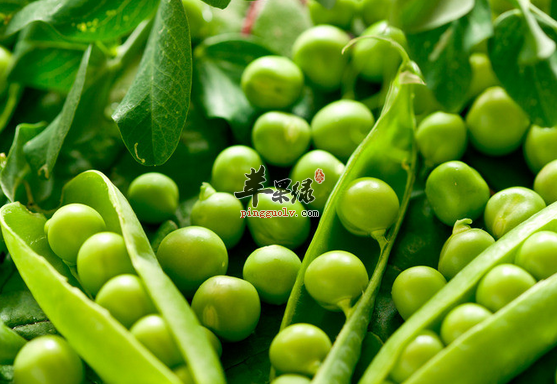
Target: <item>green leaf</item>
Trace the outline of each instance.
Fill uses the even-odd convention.
[[[14,49],[13,64],[9,73],[9,81],[17,82],[33,88],[56,91],[66,93],[70,90],[78,70],[85,50],[88,46],[78,43],[74,43],[63,38],[47,25],[40,23],[34,23],[23,31]]]
[[[333,8],[336,2],[336,0],[317,0],[318,2],[326,8],[329,9]]]
[[[459,112],[467,101],[467,92],[470,85],[472,73],[469,61],[469,56],[473,47],[493,34],[493,28],[491,22],[491,16],[487,0],[477,0],[475,6],[471,12],[460,19],[451,23],[429,31],[413,34],[407,34],[408,43],[412,58],[417,62],[424,76],[426,84],[433,92],[437,99],[448,111]]]
[[[310,17],[308,8],[304,4],[298,0],[266,0],[258,9],[258,13],[251,29],[251,34],[260,38],[263,44],[273,51],[279,53],[284,56],[290,57],[292,53],[292,47],[294,42],[301,33],[313,25]]]
[[[231,0],[203,0],[205,3],[217,8],[223,9],[227,7],[229,4]]]
[[[3,131],[10,121],[14,112],[19,104],[24,88],[20,84],[16,83],[12,83],[8,85],[7,92],[5,92],[2,98],[2,107],[0,107],[0,133]]]
[[[234,136],[240,143],[247,144],[251,143],[251,128],[259,113],[251,105],[245,96],[240,86],[241,76],[246,66],[256,58],[272,54],[269,50],[252,40],[236,37],[214,37],[207,40],[198,46],[194,53],[194,83],[200,85],[194,88],[194,95],[197,105],[202,106],[207,117],[212,118],[221,118],[227,121],[231,126]]]
[[[70,0],[41,0],[29,4],[14,15],[7,27],[6,34],[10,35],[19,31],[31,23],[38,21],[52,25],[60,34],[72,39],[85,42],[100,41],[108,40],[120,37],[131,31],[142,21],[151,15],[158,4],[158,0],[104,0],[90,1],[82,0],[78,1]]]
[[[475,0],[395,0],[392,8],[393,12],[391,21],[393,25],[409,33],[417,33],[432,30],[446,24],[459,19],[470,12],[474,6]]]
[[[44,123],[36,124],[20,124],[16,129],[16,133],[10,151],[8,155],[6,164],[0,175],[2,191],[10,201],[15,201],[16,197],[16,193],[20,185],[22,185],[31,171],[24,153],[23,146],[29,141],[38,135],[45,127]]]
[[[84,88],[94,46],[90,46],[85,52],[82,59],[77,76],[64,104],[62,111],[48,127],[24,146],[24,152],[29,163],[34,172],[46,179],[50,178],[65,139],[72,126],[76,111],[80,101]]]
[[[532,64],[524,65],[519,58],[525,39],[525,35],[516,32],[522,29],[523,21],[519,13],[515,11],[506,13],[497,19],[495,27],[495,35],[489,42],[489,54],[494,71],[508,93],[528,114],[533,124],[550,127],[557,125],[557,92],[557,53],[553,53],[549,58]],[[557,33],[544,23],[540,23],[547,34],[557,41]]]
[[[167,161],[176,148],[186,120],[189,106],[192,77],[191,45],[187,18],[181,0],[162,0],[138,73],[133,84],[113,116],[119,128],[126,146],[135,159],[143,165],[160,165]]]

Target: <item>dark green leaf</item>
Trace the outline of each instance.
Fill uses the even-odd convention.
[[[162,0],[138,73],[132,86],[113,115],[122,135],[125,145],[137,161],[144,165],[160,165],[167,161],[176,148],[187,117],[190,99],[192,63],[188,22],[181,0]]]
[[[292,46],[294,42],[301,33],[312,26],[312,22],[309,13],[308,9],[300,0],[266,0],[258,10],[258,14],[251,29],[252,34],[260,38],[264,45],[273,51],[285,56],[290,57],[292,53]]]
[[[230,2],[232,0],[202,0],[206,3],[214,7],[216,7],[222,9],[226,8]]]
[[[209,118],[222,118],[230,124],[235,137],[240,143],[247,144],[251,143],[251,128],[259,112],[254,109],[246,98],[240,86],[241,76],[245,68],[250,62],[259,57],[272,54],[268,49],[253,41],[235,37],[229,38],[218,37],[209,39],[197,47],[194,54],[195,58],[194,65],[194,82],[200,85],[194,88],[194,96]]]
[[[41,0],[30,4],[14,15],[6,31],[8,35],[17,32],[33,22],[40,21],[52,25],[60,34],[76,40],[88,42],[100,40],[102,41],[117,38],[127,33],[133,29],[142,21],[152,14],[158,3],[158,0],[106,0],[90,1],[82,0],[78,1],[70,0]]]
[[[64,104],[62,111],[48,127],[36,137],[29,141],[24,147],[24,151],[29,164],[34,172],[46,179],[50,178],[65,139],[73,123],[74,117],[83,92],[93,50],[93,45],[85,51],[82,59],[77,76]]]
[[[557,124],[557,92],[557,53],[553,53],[549,58],[530,65],[525,65],[520,62],[519,56],[525,40],[525,35],[516,32],[524,27],[522,18],[517,11],[507,13],[498,18],[495,27],[495,34],[489,43],[489,54],[496,74],[508,93],[529,115],[532,123],[542,126],[553,126]],[[552,39],[557,40],[557,34],[542,22],[541,24]]]
[[[472,10],[475,0],[395,0],[393,5],[392,22],[394,26],[401,28],[404,32],[415,33],[431,30],[461,18]]]
[[[459,112],[467,100],[467,93],[472,75],[469,60],[470,51],[477,44],[491,36],[493,32],[489,7],[486,0],[478,0],[472,11],[462,18],[451,23],[435,29],[420,33],[407,35],[408,42],[412,58],[417,62],[422,71],[427,85],[434,93],[438,101],[448,110],[454,112]]]
[[[36,23],[24,30],[14,50],[14,63],[9,75],[9,80],[23,84],[30,87],[67,93],[70,89],[77,73],[82,57],[87,46],[79,43],[73,43],[61,37],[46,24]]]

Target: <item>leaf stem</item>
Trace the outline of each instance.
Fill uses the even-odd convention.
[[[143,49],[146,43],[153,25],[153,18],[140,23],[137,27],[123,44],[116,48],[116,56],[109,64],[109,68],[116,71],[127,65],[134,57],[137,54]]]
[[[535,16],[536,16],[542,21],[548,25],[554,30],[557,31],[557,21],[550,16],[534,5],[530,3],[530,9]]]

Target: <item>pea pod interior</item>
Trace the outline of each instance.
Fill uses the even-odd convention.
[[[56,327],[84,359],[106,382],[153,383],[180,383],[179,379],[149,352],[120,324],[103,309],[90,300],[74,285],[67,282],[73,278],[68,272],[61,274],[46,260],[56,258],[49,249],[43,228],[45,221],[43,216],[30,213],[21,204],[15,203],[3,207],[0,215],[4,236],[13,258],[23,278],[39,304]],[[79,175],[67,184],[63,192],[63,204],[76,203],[86,204],[97,210],[103,217],[109,230],[123,235],[133,266],[145,285],[158,310],[167,322],[197,382],[202,383],[225,383],[224,375],[216,354],[200,329],[198,322],[186,301],[160,267],[140,224],[125,198],[111,182],[100,172],[88,171]]]
[[[551,300],[557,293],[557,280],[555,276],[539,283],[519,298],[473,329],[459,340],[452,343],[411,377],[407,382],[450,383],[468,382],[481,383],[504,382],[504,378],[510,378],[524,369],[538,357],[557,343],[557,328],[554,324],[554,316],[547,314],[553,311],[548,308],[554,306]],[[519,247],[532,234],[542,230],[557,230],[557,204],[553,204],[538,213],[511,231],[487,249],[459,273],[441,290],[395,332],[389,339],[368,368],[359,383],[364,384],[381,383],[389,374],[405,346],[423,330],[437,327],[445,315],[457,305],[472,299],[476,288],[482,277],[496,265],[512,262]],[[522,332],[534,335],[518,342],[517,337]],[[476,359],[479,355],[484,357],[480,364]],[[470,377],[471,366],[474,371],[474,378]],[[534,331],[530,328],[539,328]]]

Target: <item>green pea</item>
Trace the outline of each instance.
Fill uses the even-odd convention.
[[[264,162],[256,151],[249,147],[241,145],[235,145],[227,148],[220,152],[213,164],[211,178],[211,184],[217,191],[231,193],[243,191],[246,178],[245,174],[250,172],[252,167],[256,172]]]
[[[295,374],[286,374],[280,376],[271,382],[271,384],[310,384],[311,380],[308,378],[304,376]]]
[[[132,265],[126,246],[124,239],[121,235],[110,232],[101,232],[92,236],[84,242],[79,251],[77,259],[77,270],[81,283],[86,290],[94,296],[98,293],[100,289],[107,281],[116,276],[123,274],[135,274],[135,270]]]
[[[188,20],[188,24],[190,35],[192,40],[200,40],[208,36],[210,32],[209,23],[212,18],[212,12],[211,7],[200,0],[182,0],[182,3],[185,9]]]
[[[426,266],[415,266],[402,271],[395,280],[392,287],[392,299],[401,317],[406,320],[417,311],[439,291],[446,285],[446,281],[442,274],[433,268]]]
[[[534,214],[546,207],[544,200],[535,192],[527,188],[521,187],[511,187],[497,193],[490,198],[485,207],[484,220],[488,231],[493,235],[495,239],[498,239],[518,225],[529,218]]]
[[[280,305],[286,303],[296,280],[296,277],[301,266],[301,262],[298,256],[289,249],[279,245],[271,245],[257,249],[248,256],[243,268],[243,278],[252,284],[257,290],[262,301],[271,304]]]
[[[465,151],[467,146],[467,131],[466,126],[463,120],[459,115],[440,112],[436,112],[426,117],[419,125],[415,135],[417,144],[420,152],[427,162],[436,165],[452,160],[457,160],[461,158]]]
[[[387,229],[395,223],[399,212],[399,201],[397,196],[393,189],[386,183],[379,179],[368,177],[353,180],[340,194],[336,209],[338,215],[344,227],[350,232],[358,236],[372,236],[376,238],[382,237]]]
[[[141,280],[135,275],[124,274],[115,277],[109,280],[100,290],[95,300],[97,304],[107,309],[115,319],[122,323],[126,328],[130,328],[136,321],[145,316],[156,312],[156,309]]]
[[[204,227],[190,226],[173,231],[162,240],[157,252],[157,258],[161,266],[177,287],[187,297],[192,297],[195,292],[204,281],[213,276],[225,274],[228,268],[228,255],[225,244],[214,232]]]
[[[288,198],[288,201],[283,201],[282,205],[278,200],[273,202],[273,195],[280,191],[275,188],[271,188],[274,194],[260,194],[258,197],[258,204],[256,208],[253,207],[253,197],[248,204],[248,212],[252,215],[248,217],[248,228],[255,242],[259,247],[276,244],[292,249],[299,247],[308,238],[310,231],[310,220],[301,202],[297,200],[292,205],[292,200],[293,196],[285,191],[282,196]]]
[[[297,65],[288,58],[280,56],[265,56],[254,60],[245,69],[241,78],[241,87],[246,97],[253,106],[263,109],[282,109],[292,106],[301,96],[304,79],[303,73]]]
[[[234,277],[221,275],[212,277],[206,280],[195,293],[191,305],[201,324],[209,329],[222,339],[229,342],[236,342],[247,338],[255,329],[258,323],[261,311],[260,301],[257,291],[253,285],[247,281]]]
[[[466,303],[456,307],[447,314],[441,325],[441,337],[444,343],[447,345],[453,342],[470,329],[490,317],[492,313],[482,306],[474,303]]]
[[[532,172],[537,173],[547,164],[554,160],[557,160],[557,127],[547,128],[543,128],[533,125],[528,132],[524,146],[524,156],[527,163]]]
[[[183,363],[183,358],[171,332],[165,320],[160,315],[149,315],[138,320],[132,327],[130,331],[138,340],[162,362],[169,367],[174,367]]]
[[[534,181],[534,189],[544,200],[547,205],[549,205],[557,201],[557,188],[555,187],[557,184],[557,159],[545,165],[543,169],[539,172]]]
[[[402,383],[438,353],[442,351],[444,347],[444,345],[436,334],[431,331],[426,330],[423,331],[405,347],[397,361],[391,372],[391,376],[395,382]]]
[[[281,112],[268,112],[259,117],[256,121],[252,131],[252,140],[255,148],[265,161],[272,165],[283,166],[290,166],[295,163],[297,159],[307,151],[311,140],[311,132],[309,124],[303,119],[293,114]]]
[[[325,178],[321,183],[312,183],[313,195],[316,199],[307,205],[310,208],[322,211],[334,187],[344,171],[345,167],[343,163],[330,153],[322,150],[314,150],[307,153],[299,159],[292,169],[290,177],[294,182],[301,182],[308,178],[315,179],[317,170],[321,169]]]
[[[499,82],[492,68],[491,63],[487,55],[483,53],[473,53],[469,59],[472,71],[472,77],[468,91],[468,96],[470,99],[475,97],[487,89],[491,87],[499,85]]]
[[[551,276],[557,272],[557,233],[549,231],[541,231],[532,235],[523,243],[516,256],[515,264],[523,268],[538,280],[545,279]]]
[[[359,258],[353,254],[345,251],[329,251],[319,256],[310,263],[306,270],[304,277],[304,281],[305,287],[310,295],[322,306],[327,309],[333,311],[338,311],[343,310],[346,314],[367,287],[369,279],[365,266]]]
[[[495,267],[484,276],[477,287],[476,294],[476,302],[481,305],[494,312],[499,310],[504,307],[530,288],[536,284],[536,280],[530,274],[520,267],[512,264],[502,264]]]
[[[388,19],[390,12],[392,1],[390,0],[364,0],[360,2],[361,6],[360,11],[363,19],[366,25],[371,25],[382,20]]]
[[[440,254],[438,269],[448,281],[451,279],[482,252],[495,242],[492,236],[484,230],[470,227],[472,221],[469,219],[457,220],[453,230],[453,233],[445,243]]]
[[[106,230],[106,225],[101,215],[94,209],[86,205],[74,203],[66,205],[57,210],[54,214],[51,219],[46,222],[45,227],[49,245],[56,254],[65,261],[72,265],[76,264],[77,257],[79,249],[86,240],[91,236],[99,232]]]
[[[240,240],[245,231],[246,221],[240,216],[240,211],[243,210],[243,205],[234,195],[224,192],[216,192],[214,188],[208,183],[203,183],[199,196],[199,200],[193,205],[190,217],[192,225],[208,228],[220,237],[227,249],[234,247]]]
[[[326,333],[314,325],[302,323],[289,325],[276,335],[271,344],[269,351],[269,355],[272,366],[278,371],[282,373],[295,373],[304,375],[313,376],[329,352],[332,346],[331,342]]]
[[[84,367],[82,361],[66,340],[59,336],[55,335],[44,335],[36,338],[25,344],[16,357],[14,364],[13,384],[80,384],[85,380]]]
[[[372,38],[366,38],[358,41],[354,46],[352,52],[352,58],[354,67],[364,79],[374,82],[381,82],[385,79],[389,79],[395,75],[402,60],[400,54],[396,48],[389,42]],[[404,47],[407,45],[404,33],[400,30],[389,25],[387,21],[379,21],[366,29],[360,36],[379,36],[393,40]]]
[[[468,218],[474,220],[480,217],[485,207],[490,195],[489,187],[483,178],[477,171],[461,161],[451,161],[442,164],[435,168],[427,178],[425,192],[428,200],[431,205],[436,216],[446,225],[453,226],[457,220]]]
[[[348,63],[348,55],[343,55],[342,50],[349,43],[350,39],[349,35],[339,28],[329,25],[319,25],[305,31],[295,40],[292,50],[292,56],[294,61],[302,70],[313,86],[321,90],[328,91],[332,91],[340,88],[343,76]]]
[[[479,95],[470,109],[466,117],[466,122],[470,135],[470,139],[474,147],[484,154],[495,156],[499,156],[509,154],[515,150],[521,145],[527,130],[530,124],[528,117],[524,112],[510,97],[503,88],[497,86],[489,88]]]
[[[0,84],[5,84],[7,72],[12,63],[12,54],[9,50],[2,46],[0,46]]]
[[[311,128],[313,140],[315,147],[329,152],[340,159],[342,161],[346,161],[365,138],[373,127],[375,120],[370,110],[363,104],[357,101],[349,100],[338,100],[322,108],[313,118],[311,124]]]
[[[358,7],[358,1],[354,0],[337,0],[331,8],[327,8],[322,5],[316,0],[310,0],[308,3],[309,12],[313,22],[315,25],[322,24],[328,24],[336,26],[343,29],[349,29]]]
[[[156,172],[151,172],[141,175],[133,180],[128,189],[128,199],[139,220],[146,223],[155,224],[160,223],[171,218],[178,207],[179,199],[179,189],[175,182],[167,176]]]

